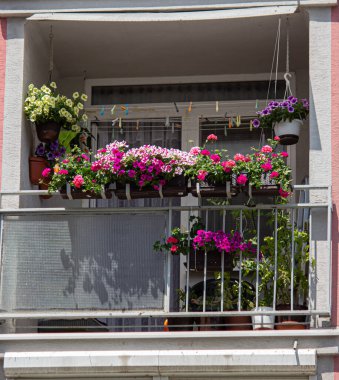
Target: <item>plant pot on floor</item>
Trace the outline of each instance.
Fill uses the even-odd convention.
[[[159,186],[159,190],[156,190],[150,187],[144,187],[140,189],[137,185],[133,184],[126,184],[116,183],[116,189],[114,192],[117,198],[123,200],[150,198],[177,197],[187,196],[188,192],[187,185],[187,179],[183,176],[178,176],[167,182],[164,186]]]
[[[174,318],[176,317],[170,317],[172,318],[168,318],[168,330],[171,331],[193,331],[194,318],[190,317],[180,317]]]
[[[267,315],[263,314],[252,316],[253,331],[254,330],[272,330],[274,329],[275,315],[269,314],[271,315]],[[261,312],[269,311],[273,311],[273,308],[263,306],[265,307],[257,307],[259,308],[252,310],[255,311],[263,311]]]
[[[43,123],[35,123],[36,128],[36,132],[39,140],[42,142],[49,143],[53,142],[57,140],[60,132],[61,126],[60,124],[53,121],[47,121]]]
[[[277,315],[276,318],[276,324],[275,328],[278,330],[297,330],[306,329],[307,327],[307,316],[301,315],[287,315],[281,316]],[[291,310],[291,306],[289,305],[277,305],[276,310],[285,310],[283,311]],[[300,305],[294,305],[292,310],[308,310],[306,306]]]
[[[252,324],[251,317],[249,316],[229,316],[224,318],[225,328],[225,330],[233,331],[252,330]]]
[[[40,157],[34,157],[29,157],[29,176],[30,182],[34,185],[39,185],[39,181],[43,179],[42,174],[42,172],[44,169],[49,167],[49,165],[48,161],[44,158]]]
[[[280,144],[285,145],[293,145],[297,143],[299,139],[300,131],[300,129],[303,123],[303,121],[298,119],[293,119],[295,120],[289,121],[288,120],[275,123],[274,128],[275,135],[280,137]]]

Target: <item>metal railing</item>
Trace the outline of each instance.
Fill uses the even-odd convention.
[[[283,204],[258,204],[250,208],[244,205],[203,205],[175,206],[170,202],[169,206],[153,207],[142,207],[80,208],[55,207],[51,208],[0,208],[1,226],[0,244],[2,253],[4,234],[4,221],[6,217],[18,216],[47,215],[110,215],[133,214],[164,214],[168,221],[165,235],[169,236],[173,226],[173,214],[178,212],[182,220],[187,220],[187,230],[190,231],[190,216],[198,214],[204,218],[206,230],[210,229],[212,213],[218,213],[223,232],[226,230],[227,218],[235,214],[241,235],[246,233],[244,225],[246,214],[250,212],[256,228],[253,236],[256,242],[256,251],[250,259],[256,271],[252,275],[252,283],[244,266],[248,258],[241,253],[237,256],[235,278],[238,288],[236,307],[230,310],[225,307],[225,297],[228,290],[225,275],[225,255],[221,254],[220,278],[217,282],[219,304],[211,309],[208,297],[208,281],[211,275],[208,269],[207,252],[204,252],[204,264],[201,276],[203,287],[199,308],[192,308],[192,285],[198,276],[190,270],[190,254],[186,258],[185,280],[181,284],[185,291],[179,307],[174,307],[171,299],[174,295],[173,281],[173,258],[170,254],[166,255],[164,271],[164,300],[162,309],[111,310],[107,309],[87,310],[1,310],[0,319],[41,319],[107,318],[146,318],[190,317],[259,316],[264,314],[259,308],[262,301],[260,290],[261,279],[260,268],[262,261],[263,229],[268,227],[262,219],[269,213],[273,219],[273,229],[271,233],[274,249],[273,258],[273,281],[269,284],[273,299],[271,304],[272,310],[265,310],[264,315],[324,317],[330,316],[331,306],[331,234],[332,212],[331,188],[327,186],[296,185],[293,190],[309,195],[313,190],[319,195],[316,202],[309,201],[307,196],[302,202]],[[278,235],[278,218],[281,213],[288,214],[291,234],[290,249],[290,308],[277,311],[279,264],[280,257]],[[295,233],[300,230],[297,220],[303,212],[303,226],[307,226],[309,238],[309,258],[306,265],[302,269],[308,278],[308,295],[301,301],[308,306],[302,310],[296,310],[294,306],[296,304],[295,273],[296,248]],[[29,196],[46,195],[47,191],[3,191],[0,195],[0,203],[6,195]],[[250,282],[252,286],[252,295],[253,309],[243,308],[243,287]],[[325,236],[318,241],[313,235],[314,225],[321,219],[323,224],[325,214],[326,218]],[[326,263],[327,273],[317,273],[317,260]],[[322,294],[326,293],[326,300],[317,300],[320,285]],[[314,247],[319,244],[315,258]],[[320,215],[314,214],[320,211]],[[189,241],[189,246],[193,243]]]

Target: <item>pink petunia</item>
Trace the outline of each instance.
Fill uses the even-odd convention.
[[[50,168],[45,168],[42,172],[42,176],[45,178],[49,177],[51,170]]]
[[[270,178],[273,178],[271,179],[279,177],[279,173],[276,171],[272,171],[271,175],[270,173]]]
[[[245,185],[248,180],[247,176],[243,174],[240,174],[237,178],[236,182],[240,185]]]
[[[193,147],[191,148],[189,153],[195,156],[199,155],[199,154],[201,151],[202,150],[198,147]]]
[[[60,170],[59,170],[58,174],[61,175],[67,175],[69,173],[68,170],[62,169]]]
[[[128,175],[130,178],[134,178],[136,174],[136,171],[131,169],[131,170],[128,171]]]
[[[274,150],[273,149],[271,146],[267,145],[266,145],[262,147],[261,152],[264,153],[270,153]]]

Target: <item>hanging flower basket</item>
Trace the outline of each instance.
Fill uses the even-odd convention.
[[[232,258],[231,254],[227,253],[222,253],[217,250],[207,252],[207,271],[221,271],[221,260],[223,254],[224,256],[224,271],[232,271],[233,269]],[[205,251],[201,250],[195,250],[191,247],[189,258],[189,269],[192,271],[204,271]],[[187,262],[185,265],[187,266]]]
[[[237,186],[236,186],[230,181],[228,181],[223,184],[211,184],[206,181],[202,181],[192,180],[191,183],[190,192],[194,197],[203,198],[210,198],[217,197],[230,198],[236,196],[239,190]]]
[[[62,126],[58,123],[53,121],[48,121],[43,123],[37,122],[35,122],[37,136],[41,142],[50,143],[55,141],[58,139],[61,127]]]
[[[65,187],[61,189],[60,190],[61,197],[64,199],[74,200],[79,199],[108,199],[112,198],[112,191],[107,187],[103,187],[101,193],[99,193],[92,191],[84,191],[81,189],[79,189],[72,187],[68,182]]]
[[[286,120],[275,123],[274,127],[275,135],[280,137],[280,144],[285,145],[293,145],[297,143],[299,139],[300,131],[303,124],[303,121],[299,119],[295,119],[291,121]]]
[[[30,182],[34,185],[39,185],[40,181],[43,179],[42,174],[43,170],[49,167],[48,161],[45,158],[32,156],[33,157],[29,157],[29,174]]]
[[[146,198],[154,198],[177,197],[182,197],[187,196],[188,192],[187,183],[187,179],[183,176],[176,176],[166,184],[164,186],[160,185],[158,186],[158,190],[150,187],[144,187],[140,189],[137,185],[133,184],[126,184],[116,183],[116,189],[114,192],[117,198],[123,200],[139,199]]]

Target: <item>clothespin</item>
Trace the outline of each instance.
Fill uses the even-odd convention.
[[[258,99],[256,100],[255,109],[257,109],[259,108],[259,100]]]
[[[120,129],[121,127],[122,129],[122,119],[120,116],[119,121],[119,125],[118,123]]]
[[[120,108],[122,111],[126,111],[127,108],[125,107],[127,106],[121,105]]]
[[[178,112],[179,114],[179,110],[177,105],[175,101],[174,104],[177,114]]]
[[[216,111],[218,114],[219,110],[219,103],[220,102],[216,101]]]
[[[253,129],[253,122],[254,121],[250,120],[250,129],[251,133]]]
[[[130,105],[126,104],[125,115],[127,116],[129,113],[129,106]]]
[[[105,113],[105,109],[103,106],[100,111],[100,116],[102,116],[103,117]]]
[[[189,112],[193,111],[192,110],[192,100],[189,104],[188,111]]]
[[[224,131],[224,135],[227,136],[227,125],[225,122]]]
[[[139,120],[137,120],[136,125],[136,129],[138,132],[139,128]]]
[[[233,125],[232,119],[230,116],[228,126],[230,128],[232,128],[232,123]]]
[[[171,131],[173,135],[174,133],[174,123],[172,123],[172,131]]]
[[[167,116],[165,122],[165,127],[170,127],[170,120],[169,116]]]
[[[111,110],[111,115],[115,115],[114,114],[116,108],[116,105],[113,105],[112,109]]]
[[[236,117],[236,127],[239,127],[241,124],[241,117],[242,116],[238,115]]]

